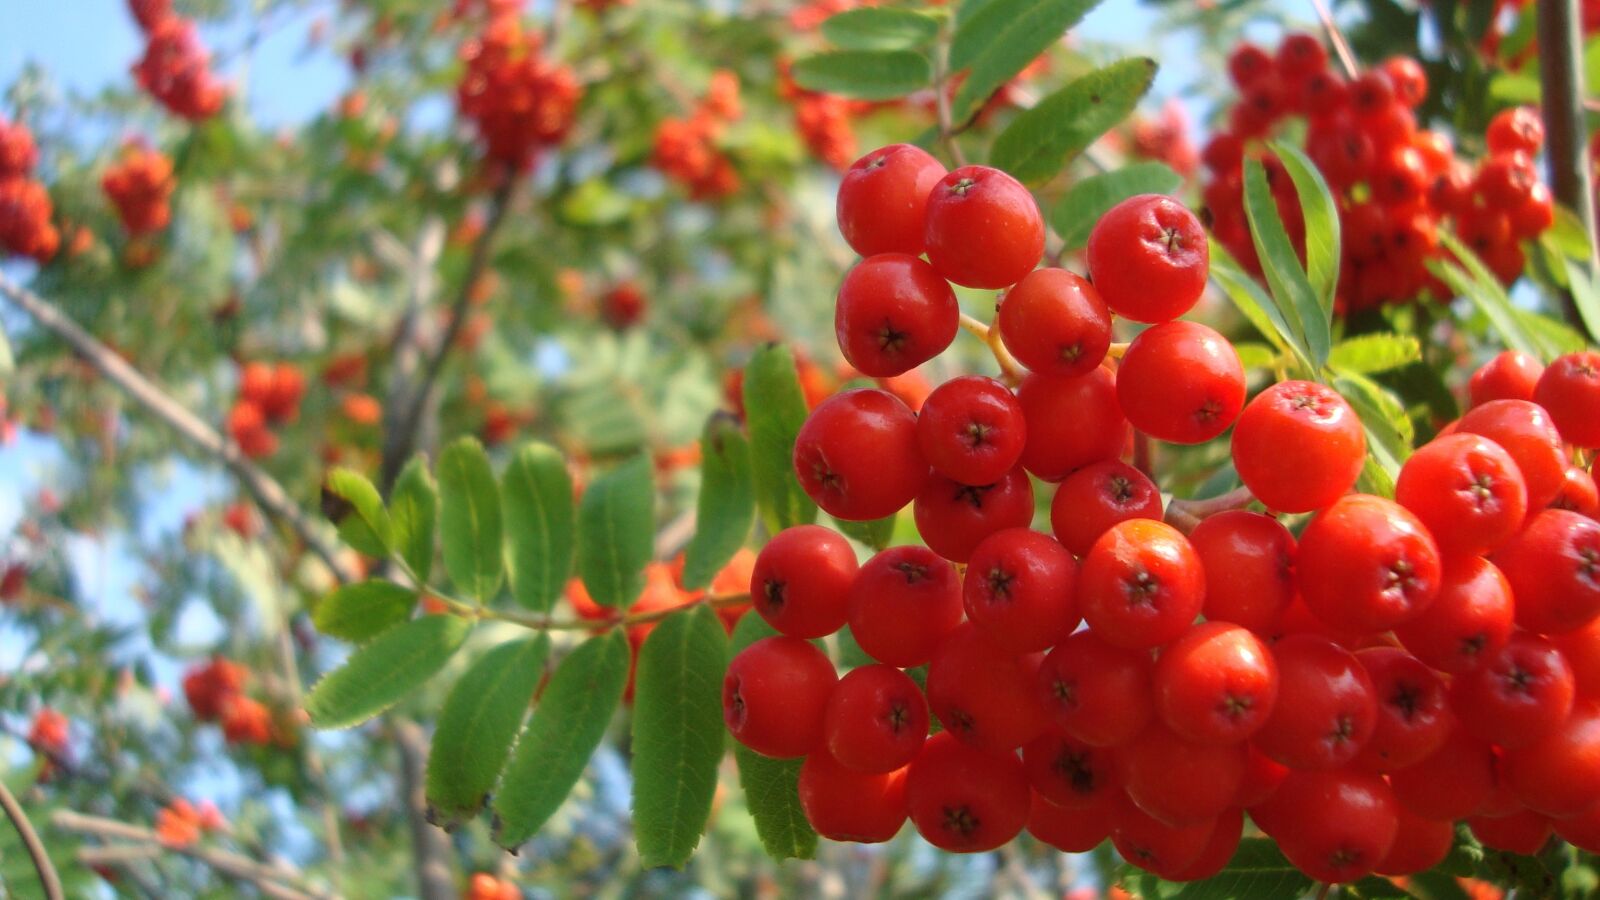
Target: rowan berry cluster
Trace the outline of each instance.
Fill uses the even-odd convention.
[[[489,159],[520,171],[531,166],[541,148],[560,142],[572,127],[581,90],[571,69],[541,55],[543,40],[539,31],[526,29],[514,8],[498,7],[480,35],[463,43],[459,55],[466,67],[456,93],[461,114],[473,122]]]
[[[1305,149],[1337,196],[1344,240],[1338,309],[1352,311],[1431,296],[1435,301],[1453,296],[1426,268],[1429,261],[1446,257],[1438,236],[1442,229],[1453,229],[1504,283],[1514,281],[1526,263],[1518,242],[1538,236],[1554,222],[1551,190],[1541,182],[1533,161],[1543,142],[1543,127],[1535,110],[1515,107],[1499,113],[1488,129],[1488,156],[1475,164],[1458,157],[1447,134],[1419,128],[1414,112],[1428,94],[1427,76],[1417,60],[1396,56],[1350,80],[1330,68],[1327,51],[1315,36],[1291,33],[1273,53],[1247,42],[1230,54],[1229,73],[1243,96],[1229,113],[1227,128],[1214,134],[1201,156],[1211,176],[1203,191],[1216,239],[1248,268],[1260,270],[1244,213],[1242,167],[1252,141],[1305,127]],[[1304,227],[1294,186],[1278,159],[1264,158],[1274,199],[1297,247],[1304,247]]]
[[[645,314],[648,308],[648,299],[643,289],[635,280],[624,280],[613,285],[600,298],[600,316],[610,328],[620,331],[625,330],[638,322]]]
[[[502,880],[489,873],[481,872],[471,876],[468,890],[464,896],[464,900],[521,900],[523,895],[514,882]]]
[[[713,200],[733,194],[740,187],[740,178],[732,161],[717,144],[725,126],[742,115],[738,76],[731,71],[719,70],[713,75],[705,95],[688,117],[669,117],[659,123],[654,136],[651,163],[669,178],[686,186],[692,198],[698,200]]]
[[[210,55],[201,42],[194,22],[175,13],[169,0],[129,0],[129,11],[147,39],[144,54],[132,69],[136,82],[150,95],[175,115],[191,121],[202,121],[218,114],[230,91],[210,70]]]
[[[113,205],[125,230],[130,237],[137,238],[164,230],[171,222],[170,199],[175,188],[173,163],[166,155],[138,140],[128,142],[123,148],[119,160],[104,173],[101,182],[102,190]]]
[[[1183,316],[1205,288],[1206,240],[1193,214],[1165,196],[1131,197],[1095,224],[1086,252],[1091,281],[1063,269],[1038,269],[1044,226],[1031,195],[1003,172],[976,166],[949,171],[919,149],[899,144],[870,153],[848,171],[837,198],[841,232],[864,259],[843,279],[835,322],[841,351],[864,374],[894,376],[944,351],[960,325],[951,283],[1005,291],[991,335],[1029,370],[1015,391],[989,377],[959,376],[935,388],[917,412],[881,389],[847,390],[819,404],[797,435],[793,459],[800,484],[824,511],[843,521],[885,517],[910,504],[925,546],[892,546],[861,562],[849,540],[822,525],[781,530],[758,554],[749,584],[755,609],[777,632],[735,656],[724,679],[724,718],[735,739],[768,757],[803,758],[798,795],[811,825],[832,840],[887,841],[908,819],[930,844],[959,853],[992,850],[1024,831],[1066,852],[1088,851],[1109,839],[1125,860],[1170,880],[1195,880],[1220,871],[1238,844],[1246,812],[1300,870],[1326,883],[1418,872],[1442,861],[1463,818],[1486,845],[1531,854],[1555,831],[1583,848],[1600,848],[1600,522],[1554,504],[1594,511],[1592,481],[1570,464],[1571,448],[1600,445],[1600,353],[1570,354],[1543,370],[1519,357],[1499,357],[1473,380],[1477,405],[1400,468],[1394,500],[1352,492],[1365,461],[1365,432],[1348,402],[1321,383],[1275,383],[1247,403],[1243,373],[1228,341]],[[1151,477],[1123,461],[1134,428],[1166,442],[1203,443],[1232,427],[1231,459],[1248,493],[1238,503],[1166,509]],[[873,662],[840,675],[813,640],[844,631]],[[1116,359],[1108,352],[1112,314],[1151,324]],[[1032,530],[1035,481],[1056,484],[1047,533]],[[1276,515],[1310,514],[1297,540]]]
[[[41,707],[35,714],[26,736],[26,743],[42,757],[39,766],[38,781],[48,782],[55,774],[56,759],[67,755],[70,735],[70,722],[66,716],[51,707]]]
[[[228,414],[227,428],[231,437],[245,455],[252,458],[264,458],[276,452],[278,440],[271,426],[293,422],[298,417],[299,407],[305,391],[304,377],[298,367],[287,363],[269,364],[257,361],[245,364],[241,370],[238,399]]]
[[[266,745],[278,741],[283,737],[267,706],[243,692],[249,672],[240,664],[219,656],[185,674],[181,683],[186,699],[197,721],[218,722],[228,744]]]
[[[160,841],[169,847],[182,848],[196,845],[204,833],[224,831],[227,827],[226,821],[215,805],[209,801],[202,801],[198,806],[179,796],[156,813],[155,830]]]
[[[45,186],[31,177],[38,160],[37,148],[31,132],[23,123],[10,123],[0,116],[0,258],[9,255],[30,257],[42,264],[52,259],[60,246],[60,234],[52,223],[53,205]]]

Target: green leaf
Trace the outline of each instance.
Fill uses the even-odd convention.
[[[351,547],[368,556],[381,557],[387,556],[392,538],[391,524],[380,494],[370,481],[359,472],[343,467],[331,470],[327,478],[328,490],[351,505],[353,512],[336,522],[341,538]]]
[[[1523,328],[1534,340],[1540,349],[1540,355],[1547,360],[1569,353],[1581,352],[1587,348],[1587,341],[1583,335],[1567,324],[1554,318],[1529,310],[1513,307],[1513,313]]]
[[[736,742],[734,749],[741,787],[758,836],[769,856],[777,860],[790,858],[811,859],[815,854],[817,838],[800,805],[797,786],[802,759],[779,760],[766,757]],[[778,634],[761,616],[746,615],[739,620],[732,637],[731,654],[735,655],[755,641]]]
[[[633,807],[636,838],[642,864],[649,868],[661,866],[682,867],[693,854],[709,817],[725,740],[721,706],[721,681],[729,660],[727,636],[715,612],[700,604],[690,610],[664,619],[648,637],[638,657],[633,725]]]
[[[1060,39],[1065,31],[1078,23],[1100,0],[989,0],[961,22],[954,35],[949,54],[950,70],[970,69],[953,99],[952,112],[957,124],[963,123],[999,88]]]
[[[487,604],[499,589],[503,561],[501,512],[498,491],[491,466],[482,446],[474,437],[462,437],[446,447],[438,463],[444,564],[452,583],[460,590]]]
[[[1586,265],[1569,260],[1565,266],[1575,304],[1591,340],[1600,344],[1600,283]]]
[[[392,491],[389,507],[395,548],[424,586],[431,575],[434,554],[438,499],[438,490],[423,457],[419,455],[411,460],[401,472]]]
[[[363,642],[407,619],[416,603],[417,595],[413,590],[388,581],[374,580],[342,586],[320,601],[313,612],[313,624],[322,634],[352,642]]]
[[[1414,336],[1391,333],[1373,333],[1350,338],[1333,346],[1327,364],[1334,368],[1364,374],[1386,371],[1402,367],[1421,358],[1420,342]]]
[[[990,163],[1024,182],[1042,182],[1056,175],[1069,161],[1111,127],[1126,118],[1153,82],[1158,65],[1148,57],[1121,60],[1083,75],[1018,115],[993,143]]]
[[[836,530],[877,551],[886,548],[891,541],[897,518],[896,514],[878,519],[862,521],[833,520]]]
[[[573,488],[563,455],[547,444],[535,443],[522,448],[511,461],[502,476],[501,491],[508,541],[507,565],[513,595],[520,605],[536,611],[548,611],[555,598],[561,593],[572,567],[573,545]]]
[[[1427,264],[1428,269],[1443,280],[1458,295],[1468,298],[1485,316],[1497,335],[1507,347],[1537,357],[1542,355],[1535,339],[1524,329],[1506,292],[1495,277],[1470,248],[1446,231],[1440,230],[1439,237],[1441,244],[1460,261],[1460,265],[1444,260],[1430,260]]]
[[[547,634],[540,634],[504,643],[484,654],[463,674],[450,691],[438,719],[426,770],[426,794],[431,810],[442,822],[452,824],[477,813],[500,774],[542,675],[550,644]]]
[[[1304,377],[1315,378],[1317,373],[1280,309],[1253,278],[1239,268],[1222,247],[1212,241],[1210,276],[1237,308],[1267,340],[1283,353],[1292,354],[1300,366]]]
[[[344,665],[323,677],[306,696],[305,707],[314,726],[323,729],[341,729],[359,724],[375,716],[418,688],[441,669],[461,645],[471,628],[471,621],[450,615],[429,615],[410,621],[386,631],[354,652]]]
[[[522,735],[494,799],[496,827],[495,841],[511,849],[532,837],[559,808],[577,782],[605,734],[626,686],[630,655],[627,640],[619,630],[581,643],[556,669]]]
[[[927,44],[938,34],[938,21],[925,14],[909,9],[874,7],[862,7],[837,13],[822,22],[821,31],[824,37],[839,47],[858,50],[886,50],[917,49]]]
[[[1279,354],[1271,347],[1257,342],[1241,342],[1233,345],[1242,365],[1245,369],[1269,369],[1275,366],[1279,358]]]
[[[926,57],[911,50],[838,50],[798,59],[791,70],[796,83],[807,89],[867,100],[885,100],[898,98],[927,87],[932,79],[931,67]]]
[[[1294,336],[1293,344],[1311,364],[1313,372],[1320,371],[1326,361],[1331,341],[1331,322],[1301,265],[1279,215],[1276,202],[1267,183],[1265,171],[1260,161],[1250,159],[1245,162],[1245,206],[1253,241],[1274,301]]]
[[[593,600],[601,606],[625,609],[637,599],[644,586],[643,571],[653,555],[654,499],[653,474],[649,458],[641,455],[633,458],[597,479],[585,489],[578,511],[577,569]]]
[[[683,586],[689,590],[699,590],[709,584],[715,575],[743,546],[753,526],[756,510],[749,446],[736,421],[726,414],[716,414],[707,422],[701,442],[701,485],[697,503],[696,531],[685,551]]]
[[[1164,882],[1152,875],[1141,875],[1133,881],[1134,894],[1143,897],[1159,896],[1167,900],[1276,900],[1303,896],[1315,882],[1293,867],[1269,838],[1244,838],[1226,868],[1211,878],[1179,885]]]
[[[1274,141],[1268,145],[1284,166],[1295,186],[1304,221],[1306,240],[1306,274],[1322,306],[1321,319],[1331,319],[1341,264],[1341,229],[1337,206],[1331,191],[1317,167],[1301,149],[1286,141]]]
[[[810,523],[815,519],[817,508],[801,487],[794,472],[793,455],[796,437],[807,416],[806,402],[797,377],[794,358],[786,347],[774,343],[757,350],[744,370],[743,397],[751,450],[752,472],[758,504],[768,532],[773,533],[794,525]]]
[[[1392,481],[1410,453],[1415,434],[1413,425],[1401,401],[1386,389],[1361,374],[1347,371],[1337,371],[1333,386],[1349,402],[1360,418],[1365,428],[1369,455]]]
[[[1587,261],[1593,248],[1590,238],[1581,221],[1573,211],[1565,206],[1558,204],[1554,208],[1555,216],[1553,225],[1539,237],[1541,241],[1549,244],[1561,255],[1574,260]]]
[[[1171,194],[1182,186],[1183,178],[1166,165],[1158,162],[1141,162],[1085,178],[1073,184],[1052,210],[1051,225],[1062,239],[1064,248],[1069,251],[1085,247],[1089,235],[1097,221],[1114,206],[1126,199],[1143,194]]]

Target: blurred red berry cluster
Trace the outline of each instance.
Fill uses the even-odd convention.
[[[192,121],[205,120],[217,114],[228,96],[228,89],[210,69],[210,54],[200,41],[195,23],[174,13],[170,0],[129,0],[130,12],[147,38],[146,50],[132,70],[138,84],[173,114]]]
[[[258,361],[245,364],[241,370],[239,396],[228,417],[228,432],[247,457],[260,458],[272,455],[278,447],[277,437],[270,426],[292,422],[297,418],[300,403],[305,391],[305,379],[299,368],[289,363],[270,364]]]
[[[522,170],[532,165],[541,146],[558,143],[571,128],[581,90],[571,69],[541,56],[543,39],[537,31],[525,29],[517,14],[517,4],[490,4],[491,18],[480,35],[465,42],[459,51],[466,68],[456,92],[460,113],[473,122],[491,160]]]
[[[135,238],[161,231],[167,227],[171,218],[170,199],[175,187],[173,163],[167,156],[135,139],[125,145],[118,162],[106,171],[101,182],[102,189],[113,204],[127,234]]]
[[[226,830],[227,822],[211,801],[203,801],[197,806],[186,799],[180,797],[172,800],[170,804],[157,812],[154,829],[160,841],[169,847],[180,848],[192,846],[199,841],[203,833]]]
[[[694,200],[707,200],[728,196],[739,189],[740,179],[732,162],[716,143],[725,125],[741,117],[740,83],[736,74],[727,70],[719,70],[713,74],[706,93],[688,117],[667,117],[657,126],[652,153],[652,164],[671,179],[685,185]]]
[[[187,701],[197,720],[219,722],[227,743],[265,745],[282,737],[270,711],[266,705],[243,693],[248,673],[242,665],[217,655],[205,664],[189,671],[183,678],[182,686]]]
[[[31,133],[22,123],[10,123],[0,116],[0,256],[14,255],[31,257],[43,264],[54,256],[60,244],[60,234],[51,221],[54,206],[44,185],[31,177],[38,160],[37,148]]]

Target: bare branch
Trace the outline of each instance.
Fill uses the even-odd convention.
[[[38,835],[19,803],[4,783],[0,781],[0,804],[18,835],[35,868],[44,897],[48,900],[63,900],[64,894],[59,877]]]
[[[1592,272],[1600,269],[1595,246],[1596,216],[1586,142],[1583,103],[1582,33],[1576,0],[1539,0],[1537,7],[1537,37],[1543,120],[1548,142],[1547,162],[1552,193],[1555,199],[1575,213],[1591,240],[1589,265]],[[1581,331],[1585,324],[1568,292],[1563,296],[1565,319]],[[1591,340],[1600,340],[1600,335],[1590,335]]]
[[[420,900],[454,900],[457,892],[451,862],[453,855],[448,836],[443,830],[433,827],[426,818],[425,771],[428,748],[428,739],[422,728],[415,722],[396,716],[389,722],[400,756],[400,778],[407,821],[412,833],[413,859]]]

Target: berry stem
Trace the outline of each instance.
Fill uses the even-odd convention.
[[[537,631],[608,631],[617,627],[629,627],[657,622],[698,605],[719,609],[750,602],[750,595],[746,593],[712,596],[679,606],[622,616],[614,620],[560,619],[547,615],[532,615],[474,605],[433,591],[428,591],[428,595],[443,604],[451,615],[471,619],[504,622]]]
[[[1131,342],[1115,342],[1109,345],[1107,353],[1107,357],[1113,359],[1121,359],[1125,354]]]
[[[943,39],[934,54],[934,89],[937,126],[940,140],[955,167],[964,167],[968,164],[964,154],[956,139],[948,88],[948,58],[949,42]]]
[[[1174,499],[1168,504],[1165,521],[1187,534],[1206,517],[1219,513],[1244,508],[1256,500],[1247,487],[1240,487],[1216,497],[1196,500]]]
[[[59,877],[38,835],[19,803],[4,783],[0,781],[0,804],[11,823],[34,866],[43,896],[50,900],[62,900],[64,894]]]
[[[1312,4],[1316,10],[1319,19],[1328,35],[1347,77],[1353,80],[1359,76],[1359,69],[1347,41],[1324,0],[1312,0]]]
[[[960,323],[963,328],[984,342],[1000,366],[1002,378],[1009,386],[1014,387],[1021,383],[1026,371],[1004,346],[997,327],[986,325],[972,316],[962,313],[960,317]]]

